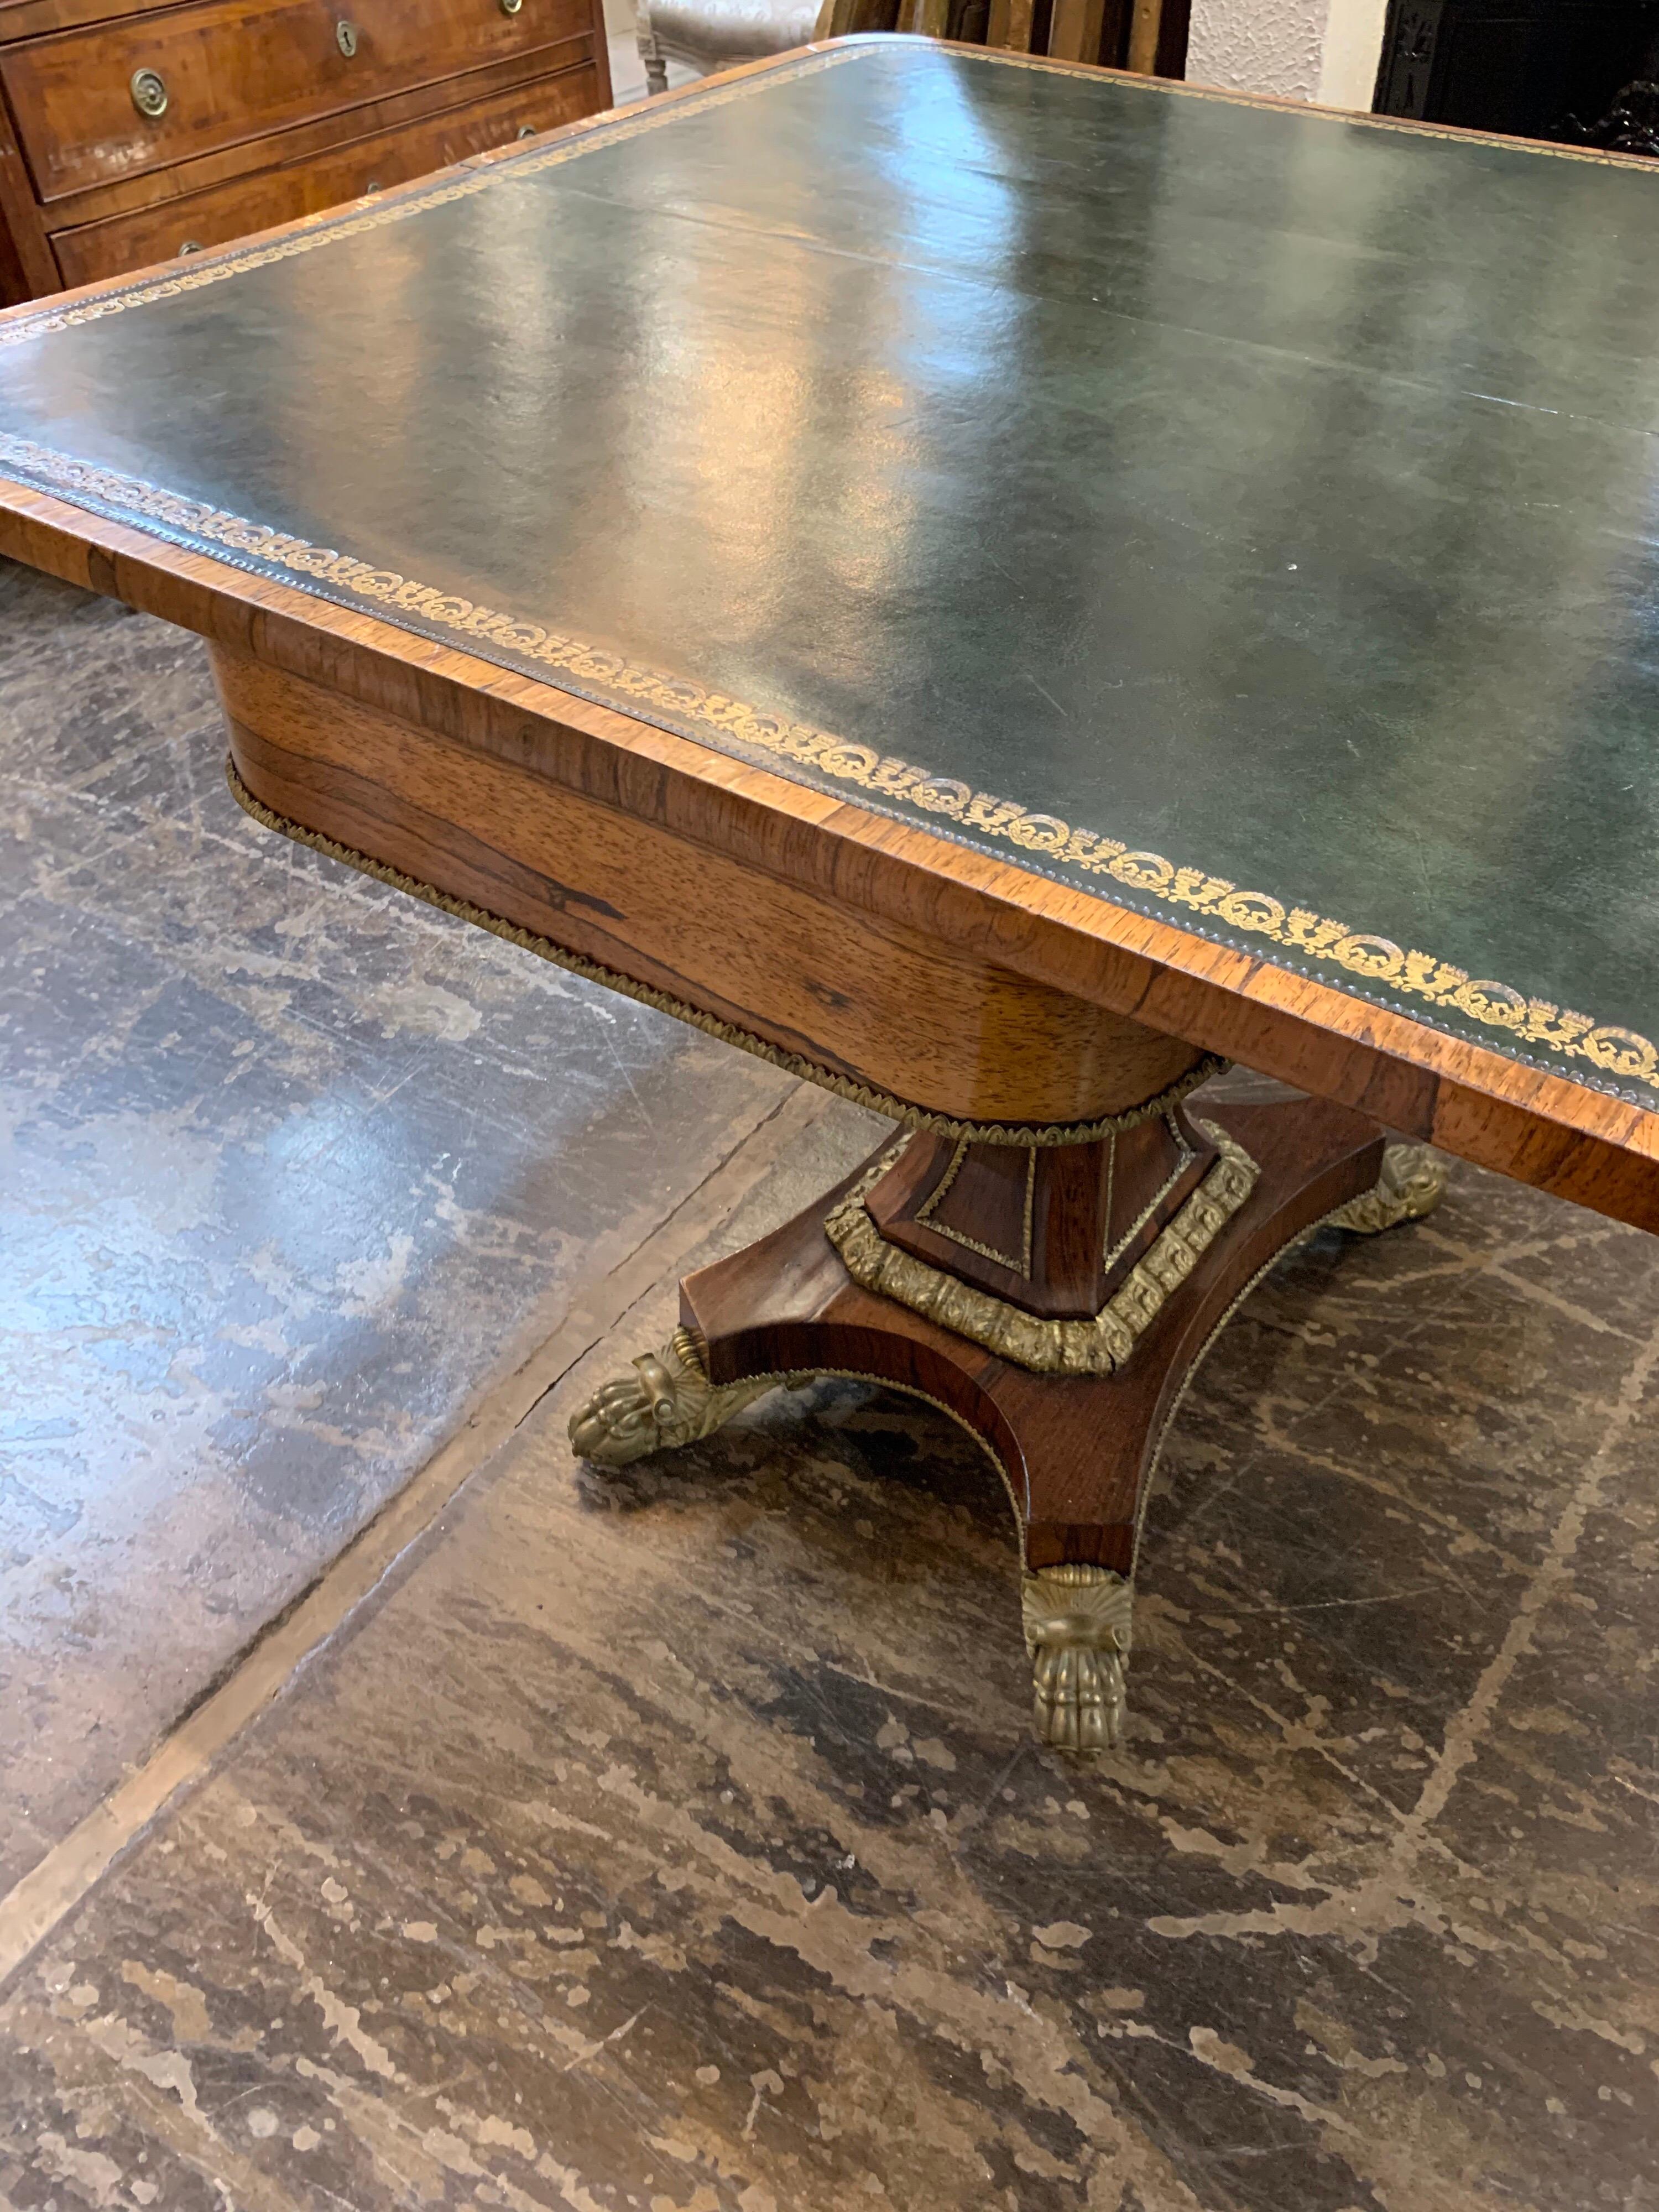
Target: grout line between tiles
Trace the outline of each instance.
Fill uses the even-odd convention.
[[[264,1629],[220,1680],[170,1731],[155,1750],[0,1898],[0,1989],[75,1909],[116,1860],[184,1790],[199,1781],[236,1735],[277,1697],[310,1656],[338,1631],[414,1543],[435,1524],[466,1480],[479,1470],[559,1382],[708,1236],[836,1102],[802,1084],[752,1126],[709,1174],[629,1255],[574,1301],[558,1325],[476,1405],[458,1431],[289,1607]]]

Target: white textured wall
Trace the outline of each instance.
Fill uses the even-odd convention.
[[[1187,69],[1188,81],[1364,110],[1370,108],[1382,40],[1386,0],[1194,0]]]
[[[1187,69],[1188,82],[1312,100],[1320,85],[1324,35],[1330,0],[1193,0]]]

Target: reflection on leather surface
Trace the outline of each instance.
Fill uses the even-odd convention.
[[[1658,996],[1652,431],[1659,425],[1659,177],[1592,161],[1273,110],[897,40],[852,44],[474,174],[105,304],[98,320],[48,308],[0,352],[0,460],[9,472],[646,716],[1504,1050],[1652,1103]]]

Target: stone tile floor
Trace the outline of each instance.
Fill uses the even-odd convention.
[[[270,1704],[69,1908],[0,1996],[0,2206],[541,2212],[1575,2212],[1659,2203],[1655,1671],[1659,1527],[1650,1445],[1659,1349],[1659,1245],[1495,1179],[1460,1169],[1436,1218],[1368,1243],[1327,1235],[1276,1270],[1223,1336],[1173,1433],[1145,1543],[1127,1746],[1086,1768],[1030,1742],[1012,1537],[994,1475],[926,1407],[841,1382],[767,1400],[705,1445],[605,1483],[572,1466],[562,1430],[572,1404],[672,1325],[677,1267],[737,1246],[827,1184],[872,1139],[868,1118],[805,1092],[745,1100],[726,1152],[705,1139],[723,1084],[757,1079],[641,1027],[629,1072],[705,1149],[676,1182],[581,1053],[583,996],[501,949],[451,939],[301,855],[264,860],[255,833],[218,817],[204,708],[196,782],[160,765],[195,710],[158,634],[30,586],[43,714],[111,635],[103,712],[141,714],[111,797],[150,770],[121,865],[74,872],[61,840],[100,837],[93,801],[21,863],[55,915],[113,898],[121,920],[85,927],[98,990],[132,995],[105,940],[188,948],[228,1040],[254,1039],[252,1109],[198,1043],[176,1092],[143,1068],[145,1030],[63,1026],[33,1200],[77,1224],[132,1206],[122,1267],[181,1270],[144,1130],[234,1131],[208,1192],[233,1252],[285,1097],[297,1114],[329,1079],[424,1095],[399,1141],[421,1161],[465,1103],[373,1008],[418,977],[480,1009],[475,1098],[535,1058],[546,1091],[591,1079],[592,1111],[509,1120],[513,1171],[478,1165],[480,1113],[447,1146],[486,1189],[429,1228],[393,1176],[369,1186],[353,1219],[366,1254],[413,1238],[404,1287],[359,1334],[324,1200],[283,1217],[289,1273],[311,1284],[317,1403],[259,1423],[258,1589],[224,1621],[223,1649],[249,1638],[289,1572],[274,1528],[284,1488],[347,1502],[291,1517],[317,1560],[462,1419],[530,1372],[550,1383]],[[124,1650],[165,1639],[197,1573],[191,1522],[238,1474],[185,1422],[161,1425],[143,1483],[177,1498],[171,1543],[152,1546]],[[492,1206],[519,1225],[492,1252],[611,1237],[611,1321],[489,1382],[496,1340],[552,1325],[592,1292],[476,1263],[465,1225]],[[75,1372],[100,1425],[58,1557],[115,1587],[97,1515],[149,1431],[152,1371]],[[305,1052],[243,979],[248,950],[286,946],[283,920],[302,923]],[[76,1115],[100,1115],[109,1085],[128,1086],[127,1174],[82,1191]],[[141,920],[216,837],[241,867],[170,933]],[[245,1295],[236,1267],[194,1287],[193,1343]],[[629,1188],[591,1231],[594,1131]],[[45,1706],[40,1741],[76,1760],[79,1705]],[[64,1636],[58,1660],[96,1708],[103,1663]],[[495,1301],[464,1330],[441,1286],[465,1279]],[[380,1441],[335,1460],[318,1444],[362,1424]]]
[[[224,786],[222,732],[203,650],[185,635],[0,563],[0,1890],[60,1837],[434,1449],[490,1381],[543,1338],[585,1282],[633,1249],[793,1087],[784,1077],[256,827]]]

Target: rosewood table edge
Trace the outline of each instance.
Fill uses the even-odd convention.
[[[1503,134],[1403,118],[1386,117],[1276,95],[1158,77],[1122,70],[905,33],[904,45],[945,50],[982,64],[1037,70],[1051,74],[1103,78],[1143,93],[1252,107],[1425,137],[1458,140],[1547,156],[1652,172],[1647,156],[1550,145]],[[811,40],[782,53],[734,65],[650,98],[653,112],[701,98],[714,88],[787,67],[803,58],[854,47],[875,48],[891,43],[897,34],[866,32],[832,40]],[[177,264],[168,259],[0,308],[0,325],[80,304],[157,278]],[[191,264],[196,274],[219,258],[337,222],[358,204],[348,202],[256,230],[211,250]],[[511,160],[525,150],[516,144],[483,151],[392,188],[380,198],[389,199]],[[609,127],[640,112],[641,102],[622,108],[612,106],[536,135],[546,144]],[[593,60],[608,77],[608,55],[601,56],[596,41]]]
[[[113,295],[156,280],[178,269],[176,257],[24,300],[0,310],[0,326],[76,307],[98,296]],[[247,233],[204,252],[191,260],[191,274],[197,275],[222,257],[239,256],[298,234],[325,228],[347,218],[362,206],[361,200],[341,203]],[[525,154],[526,146],[516,143],[486,150],[394,185],[373,197],[388,203]],[[714,77],[696,80],[653,98],[653,110],[680,102],[720,83],[774,68],[805,52],[826,51],[821,44],[732,68]],[[619,108],[613,105],[535,135],[540,147],[614,125],[638,112],[637,107]],[[609,58],[596,37],[590,65],[603,69],[609,85]]]
[[[1610,151],[1545,145],[1517,137],[1405,118],[1388,117],[1278,95],[1158,77],[1131,70],[905,33],[906,47],[926,46],[951,52],[982,64],[1012,66],[1062,75],[1103,78],[1140,92],[1265,109],[1419,137],[1467,141],[1547,156],[1585,161],[1603,166],[1651,170],[1646,157]],[[714,87],[787,67],[803,57],[853,46],[878,47],[891,43],[896,34],[860,31],[834,40],[811,39],[785,52],[738,64],[651,97],[653,111],[701,97]],[[204,256],[198,270],[222,252],[237,252],[337,221],[355,204],[345,203],[251,233]],[[165,261],[47,295],[54,309],[155,277],[174,264]],[[523,149],[515,145],[489,149],[392,189],[395,194],[508,160]],[[613,105],[537,136],[548,142],[605,127],[639,108],[637,103],[624,110]],[[0,325],[40,312],[43,301],[37,297],[0,311]],[[95,18],[73,7],[44,32],[81,27]],[[611,91],[608,54],[596,39],[592,60]]]
[[[0,552],[384,708],[386,696],[346,680],[359,656],[394,678],[540,720],[563,737],[657,770],[659,794],[680,785],[703,799],[715,793],[743,835],[714,836],[712,819],[693,827],[658,811],[651,818],[787,881],[801,879],[763,849],[784,829],[824,846],[829,865],[811,879],[873,914],[915,921],[916,892],[971,904],[984,918],[981,957],[1376,1117],[1389,1127],[1637,1225],[1659,1230],[1659,1114],[1448,1034],[1258,957],[1226,946],[769,771],[605,706],[183,547],[0,476]]]

